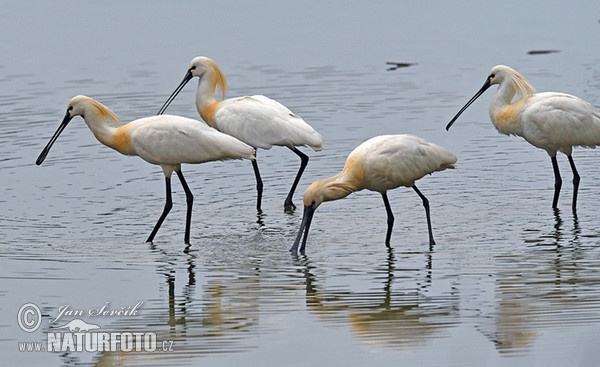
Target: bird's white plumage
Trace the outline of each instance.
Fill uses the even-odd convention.
[[[253,158],[254,148],[199,121],[181,116],[168,115],[154,116],[138,119],[122,126],[113,126],[119,123],[115,114],[102,104],[86,96],[76,96],[69,102],[69,109],[71,117],[80,115],[100,142],[124,154],[131,155],[136,155],[150,163],[162,166],[166,175],[170,176],[173,171],[178,169],[181,163],[202,163],[210,161],[232,159]]]
[[[306,146],[319,151],[322,146],[322,137],[309,125],[305,121],[279,102],[262,95],[248,96],[228,99],[220,103],[215,115],[214,125],[218,130],[235,137],[256,148],[269,149],[273,146]]]
[[[385,135],[372,138],[366,141],[353,150],[348,157],[345,169],[352,170],[362,170],[364,175],[362,186],[366,189],[382,192],[402,186],[412,187],[415,181],[433,172],[450,168],[454,168],[457,159],[455,155],[445,148],[413,135],[404,134],[402,135]]]
[[[136,154],[150,163],[159,164],[202,163],[210,161],[245,158],[252,158],[253,148],[229,135],[220,132],[199,121],[179,116],[169,115],[161,115],[139,119],[128,123],[132,146]]]
[[[528,98],[522,110],[521,123],[523,131],[522,136],[534,146],[547,150],[551,155],[560,150],[567,154],[571,154],[571,148],[575,146],[594,147],[600,144],[600,115],[591,104],[577,97],[568,94],[547,92],[535,94]]]
[[[449,168],[455,168],[456,156],[445,148],[429,142],[419,137],[412,135],[402,134],[400,135],[385,135],[372,138],[359,145],[349,154],[342,171],[335,176],[315,181],[307,189],[304,195],[304,206],[312,206],[315,210],[322,202],[340,199],[353,192],[365,189],[382,193],[400,186],[413,186],[415,181],[428,174]]]

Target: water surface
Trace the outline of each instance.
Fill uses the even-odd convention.
[[[493,91],[488,91],[447,133],[443,127],[481,85],[490,67],[502,63],[520,70],[539,91],[555,90],[573,93],[600,107],[600,53],[597,47],[599,5],[544,2],[489,4],[471,1],[459,4],[398,2],[264,2],[259,5],[233,1],[216,4],[131,2],[76,3],[60,2],[7,2],[0,17],[2,60],[0,64],[0,160],[3,194],[0,198],[0,278],[0,350],[9,365],[33,365],[323,365],[357,366],[390,363],[462,366],[597,365],[600,355],[595,345],[600,328],[600,227],[596,203],[600,194],[598,152],[576,147],[574,157],[582,179],[576,216],[569,210],[572,191],[568,161],[559,155],[564,184],[558,211],[551,210],[553,179],[549,156],[520,139],[499,135],[488,120],[487,107]],[[388,193],[396,218],[390,251],[385,246],[385,212],[379,194],[364,191],[321,206],[315,215],[305,257],[288,254],[301,220],[301,210],[286,215],[282,203],[300,162],[283,147],[257,152],[265,186],[262,215],[255,212],[254,176],[249,162],[218,162],[183,167],[195,198],[191,252],[183,253],[184,193],[176,180],[173,185],[174,207],[152,245],[143,243],[163,208],[164,182],[160,168],[100,146],[81,119],[74,119],[40,168],[33,163],[62,118],[67,101],[76,94],[86,94],[111,107],[125,122],[155,113],[183,76],[189,61],[200,54],[216,59],[229,79],[229,96],[262,93],[284,103],[318,130],[325,138],[323,152],[306,151],[311,159],[294,200],[300,206],[303,190],[314,180],[337,173],[354,147],[376,134],[413,133],[451,149],[459,157],[458,170],[439,172],[420,180],[419,188],[430,200],[436,245],[429,248],[422,202],[411,189],[401,188]],[[18,352],[18,342],[40,342],[56,325],[50,321],[64,304],[84,311],[107,304],[117,308],[143,303],[137,316],[86,318],[106,331],[155,333],[158,340],[172,341],[172,351],[163,353]],[[42,327],[32,334],[21,331],[15,318],[20,306],[31,301],[42,309]],[[168,112],[196,118],[192,82],[169,108]],[[386,62],[404,62],[412,65],[388,72]]]

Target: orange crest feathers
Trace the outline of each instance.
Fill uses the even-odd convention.
[[[517,89],[519,96],[519,100],[530,96],[534,94],[535,90],[531,84],[524,78],[522,74],[514,70],[511,70],[511,78],[514,82]]]
[[[107,107],[105,106],[101,103],[95,100],[90,98],[89,101],[92,106],[98,111],[99,115],[105,119],[110,121],[116,127],[117,127],[121,126],[119,120],[118,116],[111,110]]]
[[[215,78],[214,82],[220,89],[222,93],[222,97],[224,100],[227,90],[227,83],[224,74],[215,62],[211,60],[209,60],[209,64],[212,69],[213,69],[214,73],[214,78]]]

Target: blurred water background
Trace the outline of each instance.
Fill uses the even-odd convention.
[[[571,213],[570,169],[564,156],[558,157],[565,181],[558,212],[550,209],[554,179],[548,154],[517,138],[499,135],[489,121],[487,107],[493,91],[489,91],[465,113],[449,133],[443,127],[479,88],[493,65],[506,64],[520,71],[540,91],[562,91],[580,96],[600,108],[600,3],[547,1],[461,2],[431,1],[265,1],[258,2],[52,1],[5,1],[0,12],[0,186],[0,350],[7,365],[189,366],[326,365],[358,366],[395,363],[429,366],[591,366],[600,363],[597,341],[600,330],[600,211],[600,156],[596,150],[575,148],[574,158],[582,178],[577,215]],[[372,136],[409,132],[451,149],[459,158],[457,170],[436,173],[421,180],[418,187],[429,198],[436,245],[429,248],[422,201],[409,189],[401,188],[388,193],[396,217],[391,250],[385,248],[385,211],[379,194],[364,191],[320,207],[315,216],[305,256],[291,256],[288,252],[300,223],[301,211],[283,213],[283,201],[300,161],[284,147],[258,152],[265,185],[262,215],[255,213],[254,175],[249,162],[219,162],[183,167],[195,198],[191,253],[183,253],[185,198],[179,183],[173,183],[174,207],[152,245],[143,243],[163,208],[164,183],[161,169],[136,158],[122,156],[98,143],[80,118],[74,119],[40,168],[33,162],[61,121],[68,100],[79,93],[94,97],[115,111],[124,122],[155,114],[183,76],[190,60],[199,54],[215,59],[229,80],[229,96],[263,94],[282,102],[325,136],[322,152],[305,151],[311,158],[294,200],[300,206],[303,191],[313,180],[338,173],[351,149]],[[155,332],[158,339],[174,341],[169,353],[18,352],[18,342],[41,342],[54,325],[49,322],[64,304],[84,311],[107,303],[116,308],[142,303],[138,316],[86,319],[102,326],[103,331]],[[17,324],[18,309],[30,301],[42,308],[42,328],[27,334]],[[183,90],[168,112],[195,118],[195,81]],[[408,67],[389,70],[386,62],[409,63]]]

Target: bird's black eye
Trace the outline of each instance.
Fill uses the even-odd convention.
[[[490,74],[489,78],[490,80],[494,78],[495,78],[495,74]]]
[[[196,68],[196,66],[193,66],[189,69],[191,70],[195,70]]]
[[[69,106],[67,110],[67,112],[71,112],[73,110],[73,106]]]

